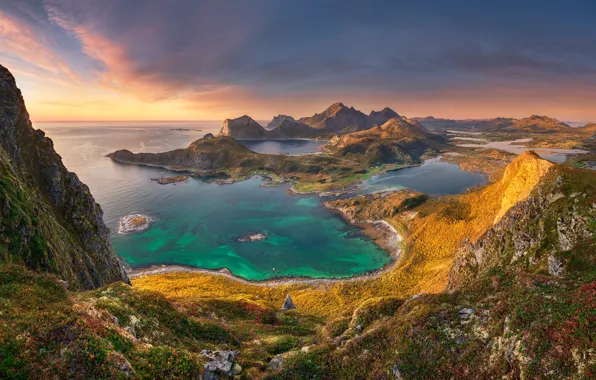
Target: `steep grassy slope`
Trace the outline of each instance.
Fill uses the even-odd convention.
[[[296,313],[280,313],[257,302],[241,300],[210,300],[185,306],[173,304],[157,293],[135,289],[125,284],[114,284],[95,291],[80,293],[68,293],[59,279],[51,275],[34,273],[21,266],[0,266],[0,379],[98,378],[113,379],[129,377],[147,379],[167,378],[182,379],[198,378],[204,374],[204,364],[209,360],[200,354],[202,350],[215,349],[241,350],[242,354],[234,363],[246,369],[242,372],[248,378],[253,378],[250,373],[265,367],[267,358],[298,346],[307,345],[317,339],[316,331],[321,327],[319,319]]]
[[[82,184],[74,173],[68,172],[62,163],[60,157],[53,149],[52,141],[44,136],[43,132],[32,128],[22,97],[11,74],[4,67],[0,67],[0,261],[26,264],[30,268],[56,273],[66,280],[70,289],[92,289],[114,281],[129,281],[110,243],[108,230],[103,222],[101,208],[95,202],[86,185]]]
[[[350,317],[333,321],[326,326],[327,341],[305,355],[288,356],[286,368],[272,378],[427,378],[591,378],[596,375],[596,269],[596,181],[594,174],[557,167],[545,174],[526,198],[510,209],[500,221],[473,242],[468,242],[456,255],[456,261],[450,276],[450,292],[436,295],[426,294],[408,298],[383,297],[363,303]],[[460,219],[468,217],[454,209],[449,214],[450,218]],[[438,236],[446,239],[448,230]]]

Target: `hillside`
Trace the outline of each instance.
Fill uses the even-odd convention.
[[[382,125],[365,130],[346,134],[333,137],[325,147],[326,150],[339,157],[349,157],[355,155],[362,156],[365,161],[371,165],[392,162],[417,162],[424,153],[432,151],[437,152],[448,145],[444,138],[429,132],[416,122],[405,118],[401,117],[391,119]]]
[[[112,247],[109,237],[109,232],[102,219],[103,214],[100,207],[94,200],[87,186],[80,182],[76,174],[67,171],[58,154],[54,151],[52,141],[44,135],[43,131],[33,129],[23,99],[14,79],[8,70],[0,65],[0,202],[1,208],[0,221],[0,261],[26,265],[30,269],[47,271],[57,274],[68,283],[69,289],[92,289],[116,281],[128,281],[127,276]]]
[[[500,132],[526,134],[534,134],[571,133],[577,130],[558,120],[547,116],[532,115],[530,117],[519,119],[498,117],[500,118],[484,119],[456,120],[430,117],[420,118],[415,118],[418,122],[432,130],[439,131],[445,131],[449,129],[479,132]]]
[[[186,149],[179,149],[162,153],[133,153],[127,150],[120,150],[112,153],[107,156],[113,160],[124,163],[129,163],[167,167],[175,169],[192,169],[202,171],[209,171],[240,167],[251,167],[257,165],[264,165],[270,156],[274,160],[275,156],[261,155],[254,152],[244,146],[233,138],[224,136],[218,137],[207,136],[192,142]]]
[[[339,201],[355,219],[385,219],[405,235],[402,262],[388,272],[367,279],[332,283],[292,283],[269,286],[248,285],[223,276],[195,273],[174,273],[133,279],[134,286],[112,285],[93,292],[67,294],[55,277],[31,273],[15,266],[0,269],[0,294],[7,294],[11,302],[3,305],[11,323],[0,325],[0,360],[3,352],[13,355],[1,367],[3,377],[21,375],[34,378],[63,377],[75,370],[91,377],[116,377],[120,376],[189,378],[205,374],[210,353],[200,354],[206,349],[235,350],[229,372],[248,378],[362,378],[379,379],[401,378],[502,377],[543,377],[546,372],[557,378],[582,378],[596,370],[591,354],[594,338],[596,277],[594,256],[596,181],[592,172],[555,166],[533,173],[545,161],[528,152],[515,160],[501,180],[465,195],[426,200],[418,193],[394,193]],[[503,195],[509,188],[526,189],[512,194],[516,201],[495,225],[494,219],[503,206]],[[299,310],[282,313],[279,309],[286,295],[290,293]],[[29,333],[27,341],[17,338],[25,330]],[[39,322],[38,315],[56,316]],[[33,359],[34,352],[45,364]],[[536,176],[528,182],[527,174]]]
[[[596,175],[594,171],[553,164],[530,152],[520,154],[494,182],[459,195],[432,198],[412,190],[331,200],[326,205],[359,222],[380,221],[400,232],[394,248],[400,260],[380,272],[354,279],[249,283],[221,273],[177,272],[136,277],[130,286],[110,245],[100,208],[77,177],[66,170],[48,138],[32,128],[22,99],[11,75],[3,67],[0,72],[0,208],[0,369],[1,379],[105,378],[304,379],[549,378],[582,379],[596,375],[596,253]],[[293,157],[255,154],[230,137],[205,136],[187,148],[159,154],[135,154],[128,151],[116,151],[111,158],[136,163],[211,171],[242,164],[242,170],[251,170],[257,165],[271,165],[270,169],[305,175],[328,175],[330,181],[357,169],[353,160],[327,156]],[[375,139],[398,144],[442,144],[433,134],[402,118],[394,118],[378,128],[337,137],[338,150]],[[280,310],[289,294],[297,310]]]

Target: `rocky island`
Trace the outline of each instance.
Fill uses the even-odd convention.
[[[140,214],[131,214],[120,218],[119,227],[119,233],[124,234],[143,232],[149,229],[154,220],[154,219],[146,215]]]
[[[238,242],[252,242],[265,240],[267,238],[265,234],[263,233],[256,233],[254,234],[250,234],[236,238],[237,243]]]
[[[180,176],[166,177],[152,178],[151,180],[161,185],[174,184],[179,182],[183,182],[187,181],[190,177],[186,175],[182,175]]]

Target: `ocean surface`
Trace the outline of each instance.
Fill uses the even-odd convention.
[[[262,187],[260,178],[224,185],[203,182],[195,179],[173,185],[159,185],[150,178],[172,175],[162,169],[114,163],[104,155],[119,149],[128,149],[134,152],[161,152],[184,147],[207,133],[218,133],[221,122],[36,122],[33,127],[43,129],[52,140],[67,169],[75,172],[88,187],[104,211],[104,219],[111,231],[112,242],[117,253],[130,268],[137,268],[165,264],[177,264],[209,269],[227,268],[236,275],[253,281],[285,276],[342,278],[377,270],[391,261],[389,254],[376,245],[357,228],[347,223],[336,214],[322,207],[320,198],[314,196],[292,195],[285,187]],[[463,172],[456,166],[434,160],[419,166],[374,177],[362,185],[361,191],[366,193],[395,188],[409,187],[432,194],[457,193],[482,182],[478,174]],[[246,144],[256,151],[271,153],[302,154],[316,152],[322,143],[302,140],[268,142],[251,142]],[[120,217],[133,213],[144,213],[156,219],[150,230],[139,234],[122,235],[117,232]],[[238,237],[257,232],[266,233],[267,240],[246,243],[236,242]]]

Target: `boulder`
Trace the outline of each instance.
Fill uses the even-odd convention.
[[[220,376],[224,376],[231,377],[235,375],[237,371],[241,370],[241,366],[235,366],[234,361],[239,351],[227,350],[218,351],[210,350],[202,350],[200,355],[209,359],[209,360],[204,366],[204,380],[215,380],[220,378]]]
[[[296,309],[296,307],[290,295],[288,294],[282,307],[282,311],[292,310]]]

